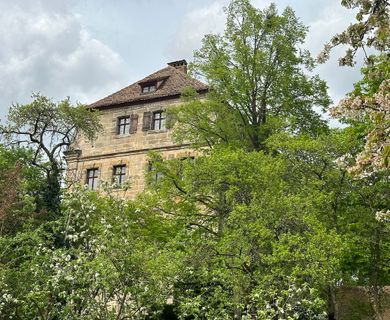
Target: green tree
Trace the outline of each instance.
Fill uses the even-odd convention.
[[[206,156],[196,158],[193,162],[188,160],[163,161],[157,156],[153,157],[153,170],[164,174],[141,199],[150,215],[168,219],[176,224],[177,232],[170,245],[183,253],[174,285],[174,296],[177,302],[176,307],[182,319],[191,315],[198,319],[271,319],[283,313],[294,319],[323,319],[326,315],[326,286],[338,278],[340,250],[343,246],[334,228],[328,228],[320,220],[322,214],[317,204],[321,195],[317,190],[302,189],[291,176],[291,165],[284,159],[259,152],[249,152],[216,147]]]
[[[388,92],[390,91],[390,63],[388,56],[383,54],[372,58],[372,63],[362,69],[363,79],[355,84],[354,90],[350,93],[334,107],[330,111],[333,116],[353,125],[360,125],[365,127],[364,138],[365,136],[365,144],[363,149],[360,153],[356,155],[354,163],[349,167],[349,171],[358,176],[363,177],[379,171],[390,169],[389,159],[390,155],[390,97]]]
[[[325,45],[324,49],[318,57],[319,61],[324,62],[328,59],[331,51],[335,47],[341,45],[346,45],[347,49],[344,56],[339,59],[340,65],[353,66],[355,62],[355,56],[359,49],[365,53],[366,62],[370,63],[371,59],[365,49],[371,47],[380,52],[385,52],[389,53],[390,43],[390,31],[389,27],[390,13],[388,0],[342,0],[340,4],[349,9],[357,9],[356,17],[356,21],[350,25],[346,30],[332,37],[329,43]]]
[[[31,163],[42,170],[46,177],[46,183],[45,204],[48,209],[54,212],[59,211],[61,176],[65,168],[62,152],[72,146],[75,142],[77,136],[82,134],[89,139],[94,139],[101,128],[99,117],[97,112],[92,112],[82,105],[72,106],[70,102],[69,98],[57,103],[48,98],[38,94],[34,94],[32,102],[24,105],[18,104],[14,104],[10,109],[8,116],[8,122],[4,125],[0,126],[0,134],[8,145],[24,146],[33,150],[33,154]]]
[[[31,165],[31,151],[21,148],[14,148],[8,149],[0,145],[0,236],[10,234],[14,234],[22,229],[24,225],[31,223],[35,224],[44,218],[44,214],[39,212],[39,208],[42,198],[41,191],[44,187],[42,181],[43,177],[40,171]]]
[[[225,32],[221,35],[210,34],[204,37],[201,49],[194,52],[194,62],[190,65],[193,73],[206,79],[211,89],[206,101],[196,101],[186,108],[180,109],[177,116],[182,124],[182,131],[187,136],[203,139],[198,143],[211,145],[217,142],[227,142],[245,147],[250,150],[263,150],[265,139],[276,130],[282,128],[295,132],[306,132],[315,133],[325,129],[326,125],[313,110],[314,105],[325,109],[331,102],[326,92],[326,84],[316,76],[309,77],[306,71],[312,69],[315,63],[308,52],[299,47],[304,41],[307,29],[295,15],[292,9],[288,7],[279,15],[274,4],[263,10],[255,9],[248,0],[233,0],[226,9],[227,19]],[[196,118],[191,109],[198,109]]]
[[[131,202],[101,195],[81,188],[77,188],[64,194],[62,204],[62,215],[55,221],[49,221],[33,230],[25,230],[14,236],[0,236],[0,316],[5,319],[113,319],[158,319],[171,292],[172,272],[176,267],[177,255],[166,242],[172,237],[172,229],[170,224],[146,215]]]
[[[388,266],[390,238],[389,227],[386,223],[386,212],[390,205],[388,185],[388,171],[373,174],[367,177],[358,179],[349,173],[349,163],[344,160],[345,153],[349,153],[352,159],[361,152],[365,127],[359,126],[352,126],[342,130],[331,130],[330,134],[320,136],[315,139],[305,136],[290,137],[286,135],[272,137],[270,144],[286,159],[291,163],[291,178],[300,189],[302,194],[307,193],[307,197],[312,197],[314,205],[320,215],[316,216],[327,229],[336,231],[343,241],[344,248],[340,257],[340,269],[342,285],[359,286],[365,288],[371,300],[371,305],[380,319],[383,301],[382,297],[383,287],[389,284],[389,270]],[[333,311],[338,319],[336,300],[336,294],[340,286],[340,282],[329,283],[330,300],[333,305]]]
[[[355,270],[357,274],[366,274],[365,288],[369,288],[376,319],[381,319],[381,300],[380,296],[381,288],[384,284],[388,284],[387,271],[382,262],[389,260],[385,253],[390,241],[388,232],[390,217],[389,204],[386,200],[388,179],[390,150],[390,98],[389,57],[390,40],[389,27],[390,9],[388,0],[343,0],[341,4],[350,9],[358,9],[356,16],[356,21],[340,34],[335,35],[325,47],[318,59],[322,62],[327,61],[332,48],[341,44],[348,45],[345,56],[339,59],[340,65],[353,66],[355,62],[355,55],[361,49],[365,54],[365,65],[362,69],[363,79],[355,84],[355,89],[336,105],[331,110],[332,115],[348,123],[353,127],[362,129],[360,137],[364,139],[364,146],[360,152],[352,154],[347,153],[338,159],[339,165],[344,167],[356,177],[361,179],[357,194],[362,195],[351,202],[351,209],[360,212],[363,206],[369,227],[357,228],[359,235],[350,237],[362,245],[360,254],[352,250],[360,259],[355,260],[355,265],[359,271]],[[375,55],[367,55],[367,48],[375,49]],[[367,204],[367,198],[374,201],[368,201],[369,208],[361,203]],[[370,248],[371,253],[367,255],[366,248]],[[369,239],[369,243],[365,243],[364,239]],[[364,231],[370,232],[363,236]]]

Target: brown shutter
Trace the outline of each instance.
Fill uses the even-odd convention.
[[[143,117],[143,125],[142,129],[143,131],[147,131],[151,129],[152,119],[152,112],[144,112]]]
[[[130,131],[128,132],[132,133],[136,133],[137,132],[138,120],[138,115],[136,114],[132,114],[130,118]]]
[[[117,135],[119,134],[119,126],[120,118],[117,118],[116,121],[116,126],[115,130]]]

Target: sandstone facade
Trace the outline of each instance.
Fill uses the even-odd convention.
[[[90,142],[81,136],[66,156],[68,167],[68,179],[83,184],[91,183],[91,176],[95,180],[94,189],[98,189],[103,182],[111,183],[118,180],[115,174],[117,166],[123,166],[125,174],[121,178],[121,182],[126,181],[131,186],[125,193],[123,188],[115,189],[120,193],[132,198],[145,188],[145,174],[149,168],[148,153],[152,151],[160,153],[164,159],[178,159],[193,156],[193,151],[186,145],[178,145],[173,143],[171,138],[172,132],[164,126],[167,109],[172,108],[180,104],[180,94],[187,87],[194,87],[202,97],[207,91],[207,86],[200,82],[186,75],[186,62],[182,60],[171,64],[167,67],[124,89],[91,105],[91,108],[99,109],[101,113],[101,122],[104,128],[104,132],[100,134],[96,141]],[[150,89],[151,92],[142,92]]]

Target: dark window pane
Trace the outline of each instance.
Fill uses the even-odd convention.
[[[113,183],[117,184],[119,186],[123,184],[125,182],[126,178],[126,165],[117,165],[119,166],[114,166],[113,171]]]
[[[90,189],[95,190],[98,186],[99,173],[99,169],[97,168],[87,169],[87,181],[86,183]]]
[[[153,129],[156,130],[161,130],[165,129],[165,113],[162,111],[158,111],[153,113]]]
[[[118,119],[118,131],[117,129],[118,134],[122,135],[123,134],[129,133],[130,127],[130,117],[126,116],[128,117],[122,117]]]
[[[143,93],[147,93],[152,92],[156,90],[156,84],[148,84],[150,85],[146,85],[142,87],[142,91]]]
[[[156,170],[155,169],[152,161],[149,161],[148,166],[149,173],[150,172],[152,172],[151,177],[152,177],[152,181],[153,183],[157,183],[164,175],[163,173]]]

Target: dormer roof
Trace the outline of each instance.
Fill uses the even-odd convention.
[[[200,81],[193,78],[186,74],[186,67],[187,63],[183,60],[179,60],[168,64],[168,66],[132,84],[96,102],[92,103],[89,107],[98,109],[126,105],[131,105],[156,100],[161,100],[179,97],[186,87],[191,87],[200,93],[204,93],[208,91],[208,86]],[[156,90],[151,92],[143,93],[142,86],[151,85],[153,84],[156,86]]]

